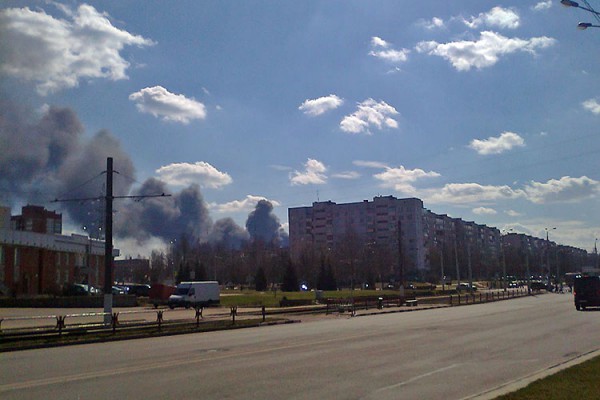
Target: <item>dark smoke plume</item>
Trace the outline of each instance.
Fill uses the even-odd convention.
[[[130,157],[122,148],[118,139],[108,131],[102,130],[89,139],[84,138],[84,128],[74,111],[68,108],[50,107],[41,117],[9,101],[0,99],[0,204],[11,206],[21,203],[41,205],[49,209],[61,211],[75,227],[85,228],[92,237],[100,236],[104,221],[104,209],[106,158],[112,156],[115,173],[113,177],[113,196],[140,195],[157,195],[170,192],[165,182],[151,177],[132,192],[135,170]],[[195,242],[207,242],[237,249],[250,237],[281,245],[287,243],[287,234],[283,231],[270,202],[261,200],[248,217],[245,230],[228,217],[213,223],[198,185],[192,185],[169,197],[146,198],[142,200],[118,199],[114,202],[114,235],[121,238],[134,238],[141,243],[152,237],[162,238],[166,243],[185,235]],[[85,199],[96,199],[90,200],[53,202],[54,199],[62,200]]]
[[[77,153],[83,128],[74,112],[68,109],[51,107],[41,120],[34,123],[29,122],[33,115],[30,111],[5,100],[0,103],[0,188],[2,192],[1,200],[10,204],[23,192],[33,193],[32,197],[43,196],[45,190],[54,191],[53,183],[58,181],[57,175],[65,160],[72,154]]]
[[[205,203],[197,185],[191,186],[169,197],[148,198],[135,202],[131,201],[119,207],[119,221],[116,225],[115,231],[118,236],[135,238],[141,242],[153,236],[161,238],[167,241],[178,239],[183,233],[195,240],[204,241],[208,236],[212,226],[212,221]],[[134,195],[155,195],[169,192],[164,182],[154,178],[150,178],[143,184],[139,190],[134,191]]]
[[[239,249],[249,238],[248,232],[238,225],[230,218],[222,218],[224,219],[217,220],[214,225],[208,238],[209,243],[214,244],[220,244],[229,249]]]
[[[261,240],[267,243],[283,244],[287,244],[287,234],[282,228],[278,218],[273,213],[273,207],[272,203],[266,200],[260,200],[257,204],[255,210],[250,213],[246,222],[246,228],[250,236],[255,240]]]

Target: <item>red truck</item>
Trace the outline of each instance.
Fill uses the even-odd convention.
[[[175,292],[175,286],[167,285],[159,283],[151,285],[148,295],[149,295],[149,300],[154,306],[156,309],[160,305],[167,305],[170,295]]]

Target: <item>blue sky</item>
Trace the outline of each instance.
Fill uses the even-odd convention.
[[[542,237],[551,228],[550,240],[591,250],[600,234],[598,157],[600,153],[598,125],[600,121],[599,70],[600,29],[576,30],[578,21],[596,22],[588,12],[561,6],[559,1],[430,1],[414,2],[382,1],[139,1],[45,2],[4,1],[0,13],[0,98],[34,109],[39,118],[51,107],[69,107],[78,118],[88,139],[103,129],[109,132],[133,164],[134,188],[150,178],[161,179],[174,194],[193,184],[198,185],[213,220],[230,217],[242,227],[259,199],[268,199],[285,228],[288,207],[309,206],[315,201],[354,202],[380,195],[420,198],[434,212]],[[3,200],[14,206],[27,200],[24,192],[14,192]]]

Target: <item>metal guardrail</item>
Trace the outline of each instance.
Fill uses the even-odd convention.
[[[8,317],[0,318],[0,339],[16,340],[20,338],[29,338],[56,335],[60,336],[66,333],[82,333],[105,332],[137,328],[150,328],[155,327],[159,330],[166,326],[174,326],[178,324],[188,324],[195,323],[198,327],[201,321],[231,320],[232,324],[236,323],[236,318],[243,317],[260,316],[265,323],[268,312],[265,307],[245,311],[233,305],[228,311],[207,316],[203,315],[204,308],[191,309],[192,314],[183,318],[167,319],[168,314],[175,312],[181,313],[181,310],[158,309],[123,311],[111,314],[102,312],[92,312],[58,315],[45,315],[25,317]],[[269,310],[269,315],[278,315],[285,314],[350,312],[353,317],[358,310],[379,309],[397,307],[438,304],[449,306],[455,306],[496,301],[526,296],[530,294],[527,289],[506,291],[461,294],[423,298],[400,297],[384,298],[326,299],[321,306],[299,307],[293,309]],[[53,322],[7,329],[4,325],[12,321],[47,321]],[[145,318],[131,319],[131,316],[143,315],[154,314],[155,318]]]
[[[118,329],[125,329],[139,327],[156,327],[160,330],[164,325],[188,324],[195,321],[197,326],[202,321],[231,320],[234,325],[236,317],[261,316],[264,323],[268,314],[264,306],[259,310],[243,312],[238,311],[238,306],[230,307],[229,312],[220,313],[207,316],[203,315],[204,308],[191,309],[190,315],[183,318],[166,319],[169,313],[181,312],[181,310],[160,309],[156,310],[137,310],[116,312],[111,314],[102,312],[92,312],[58,315],[11,317],[0,318],[0,338],[8,338],[40,336],[54,334],[60,335],[70,332],[96,332],[113,330],[113,334]],[[21,326],[7,329],[5,325],[12,321],[47,321],[52,322],[39,324],[32,326]],[[129,316],[153,314],[157,317],[151,319],[143,318],[126,320]]]
[[[477,292],[453,295],[449,295],[448,304],[452,306],[483,303],[484,303],[510,299],[520,297],[529,296],[532,292],[527,289],[512,289],[505,291],[495,291],[485,292],[485,296],[482,292]]]

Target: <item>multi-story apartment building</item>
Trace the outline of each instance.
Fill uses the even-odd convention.
[[[523,234],[515,233],[509,233],[502,237],[503,253],[504,261],[507,265],[508,271],[517,271],[517,274],[524,275],[528,268],[531,275],[548,275],[563,274],[566,272],[581,272],[587,267],[594,264],[595,260],[589,261],[587,251],[570,246],[560,245],[552,241]]]
[[[69,236],[61,234],[62,216],[39,207],[28,206],[23,208],[22,215],[11,218],[9,208],[0,206],[0,292],[4,294],[24,295],[57,294],[61,292],[62,288],[71,283],[88,283],[102,288],[104,280],[104,242],[92,239],[86,236],[73,234]]]
[[[558,246],[552,242],[524,235],[510,234],[502,236],[499,229],[460,219],[434,213],[424,208],[421,200],[416,198],[398,199],[392,196],[377,196],[371,201],[365,200],[357,203],[337,204],[331,201],[315,203],[310,207],[289,208],[290,253],[295,262],[308,251],[323,254],[335,251],[341,262],[352,262],[358,253],[362,256],[362,267],[369,264],[369,257],[375,258],[375,249],[387,248],[388,264],[393,264],[391,271],[393,276],[440,278],[444,275],[452,278],[466,280],[470,275],[475,279],[502,277],[506,264],[507,274],[523,276],[526,269],[522,261],[517,262],[516,250],[526,246],[530,251],[532,270],[557,271],[569,271],[586,258],[587,253],[583,250],[567,246]]]
[[[365,200],[357,203],[337,204],[330,201],[313,203],[312,207],[292,208],[288,210],[290,237],[290,250],[293,259],[298,259],[302,250],[308,246],[320,252],[338,249],[342,246],[377,246],[386,248],[390,253],[395,255],[397,269],[404,269],[406,273],[422,271],[425,267],[426,254],[423,230],[424,223],[423,214],[424,210],[422,201],[416,198],[398,199],[392,196],[378,196],[371,201]]]

